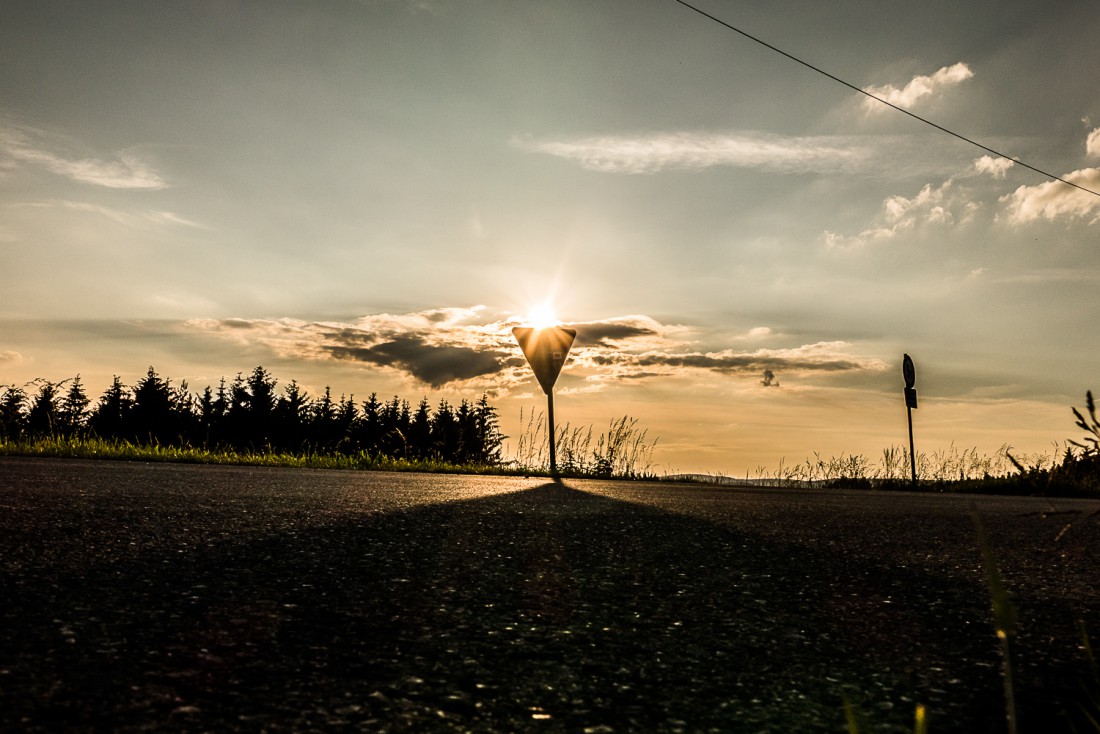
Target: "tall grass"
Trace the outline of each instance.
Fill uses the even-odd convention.
[[[981,454],[976,448],[960,449],[953,443],[945,449],[917,453],[912,463],[907,448],[899,446],[887,447],[875,463],[860,453],[825,459],[818,453],[798,464],[787,465],[784,458],[774,470],[758,465],[754,476],[748,473],[745,478],[758,484],[778,486],[827,486],[840,483],[850,486],[893,488],[911,488],[911,465],[915,464],[918,488],[957,491],[1090,497],[1100,497],[1100,421],[1092,391],[1087,391],[1085,411],[1072,408],[1077,427],[1085,431],[1083,439],[1051,444],[1054,450],[1029,455],[1014,453],[1010,445],[1004,444],[992,455]]]
[[[1082,640],[1082,644],[1090,670],[1090,679],[1082,684],[1082,699],[1079,705],[1079,713],[1083,725],[1087,725],[1090,731],[1100,732],[1100,668],[1093,650],[1090,638],[1084,620],[1079,620],[1078,624]],[[1075,731],[1083,730],[1075,727]]]
[[[658,439],[648,440],[648,430],[639,428],[637,419],[625,416],[611,421],[606,431],[596,434],[592,426],[574,427],[568,423],[555,429],[557,465],[560,475],[634,479],[654,477],[652,457]],[[544,412],[533,410],[525,414],[521,407],[520,418],[521,432],[518,439],[516,452],[512,459],[512,465],[525,471],[540,473],[549,472],[549,430]]]
[[[840,482],[873,485],[908,485],[910,481],[910,455],[907,448],[899,446],[885,448],[875,462],[862,454],[847,454],[826,458],[819,453],[799,463],[788,465],[783,458],[774,470],[760,465],[746,477],[760,484],[817,486]],[[957,482],[974,482],[1014,476],[1025,464],[1035,471],[1049,471],[1056,467],[1062,449],[1056,445],[1050,454],[1013,454],[1011,445],[1004,444],[992,455],[980,453],[977,448],[961,449],[952,443],[948,448],[916,453],[917,481],[926,484],[942,485]]]
[[[1007,730],[1010,734],[1016,734],[1018,730],[1018,721],[1013,678],[1012,643],[1017,631],[1015,609],[1004,585],[988,534],[975,508],[972,506],[971,512],[976,531],[978,544],[981,552],[992,606],[994,628],[999,645],[1001,656]]]

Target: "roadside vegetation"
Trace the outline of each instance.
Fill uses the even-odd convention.
[[[6,455],[372,470],[549,475],[549,463],[545,419],[532,413],[515,457],[507,457],[497,412],[485,394],[473,402],[464,399],[456,406],[442,399],[434,407],[423,397],[416,407],[396,396],[383,402],[373,393],[361,403],[353,395],[334,397],[329,387],[319,397],[308,396],[295,380],[282,385],[263,366],[197,393],[158,374],[153,367],[132,388],[118,378],[93,402],[79,376],[56,382],[38,379],[24,386],[0,386],[0,455]],[[607,432],[593,436],[593,429],[558,428],[559,474],[572,477],[637,478],[648,476],[653,443],[647,443],[635,420],[628,417],[612,422]]]
[[[761,465],[741,479],[727,477],[700,475],[685,477],[697,482],[779,487],[834,487],[1022,495],[1078,497],[1100,497],[1100,425],[1091,391],[1086,394],[1085,411],[1073,408],[1077,427],[1086,432],[1082,438],[1053,444],[1050,453],[1021,454],[1006,443],[992,455],[980,453],[976,448],[960,449],[953,444],[945,449],[916,453],[916,486],[912,479],[912,466],[908,449],[900,446],[887,447],[875,460],[858,453],[826,458],[819,453],[799,463],[789,464],[782,460],[774,470]]]
[[[625,416],[619,419],[611,421],[606,432],[595,433],[592,426],[574,427],[567,423],[563,426],[555,426],[557,463],[560,475],[567,476],[605,478],[656,479],[657,475],[653,471],[653,455],[658,439],[648,440],[648,430],[639,427],[637,419]],[[521,408],[520,419],[522,432],[518,439],[514,464],[525,467],[546,467],[549,463],[548,427],[544,413],[532,410],[525,415]]]
[[[1062,445],[1053,445],[1050,453],[1024,454],[1014,453],[1011,446],[1005,444],[992,455],[982,454],[975,448],[961,450],[954,445],[930,453],[916,452],[917,484],[913,486],[908,449],[890,446],[874,461],[861,454],[824,458],[819,454],[798,464],[788,465],[783,461],[774,470],[761,466],[747,476],[744,482],[759,486],[790,487],[836,487],[957,492],[1000,494],[1100,497],[1100,464],[1095,455],[1077,448],[1071,440]]]
[[[150,367],[145,377],[129,388],[117,377],[93,404],[79,376],[56,383],[40,379],[24,387],[6,386],[0,394],[0,453],[30,455],[372,469],[402,469],[436,471],[481,471],[500,466],[503,440],[496,411],[484,395],[475,402],[464,400],[456,407],[442,399],[433,409],[424,398],[415,408],[397,396],[383,403],[374,393],[358,404],[353,395],[334,397],[328,387],[320,396],[310,398],[294,380],[279,389],[277,380],[260,365],[250,373],[193,394],[185,382],[175,386]]]
[[[24,386],[0,385],[0,455],[13,455],[350,469],[539,475],[549,475],[549,436],[543,412],[520,413],[521,433],[512,452],[500,430],[497,412],[485,394],[473,402],[463,399],[456,407],[442,399],[434,407],[423,397],[415,407],[397,396],[382,402],[375,393],[358,403],[353,395],[334,397],[329,387],[319,397],[308,396],[295,380],[282,385],[262,366],[196,393],[161,376],[152,368],[131,388],[118,378],[93,402],[78,375],[55,383],[40,378]],[[909,451],[894,445],[873,460],[859,453],[826,458],[818,454],[799,463],[757,468],[742,481],[756,486],[872,488],[981,493],[1100,497],[1100,422],[1091,390],[1083,410],[1072,409],[1083,437],[1054,446],[1049,454],[1022,455],[1006,444],[991,456],[954,446],[916,455],[916,486],[912,482]],[[559,475],[566,477],[657,479],[653,459],[656,443],[633,417],[612,420],[605,431],[567,425],[556,427]],[[671,478],[729,484],[743,482],[733,478],[679,475]]]

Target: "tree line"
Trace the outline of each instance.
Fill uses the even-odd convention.
[[[500,432],[497,412],[484,395],[473,404],[464,399],[455,407],[442,398],[433,410],[424,397],[415,409],[397,396],[382,402],[375,393],[357,405],[353,396],[334,398],[328,386],[322,395],[312,398],[293,380],[278,390],[278,381],[260,365],[246,376],[240,373],[228,384],[223,377],[216,389],[208,386],[200,393],[191,393],[185,380],[177,386],[151,368],[132,388],[123,384],[118,375],[93,405],[79,376],[56,383],[38,379],[24,387],[5,385],[0,400],[0,438],[11,441],[57,438],[77,439],[91,437],[137,444],[296,454],[338,454],[440,461],[453,464],[500,464],[504,437]]]

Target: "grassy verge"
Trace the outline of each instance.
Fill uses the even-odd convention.
[[[42,438],[29,441],[0,441],[0,456],[12,456],[208,464],[353,470],[397,471],[441,473],[482,474],[528,474],[533,473],[513,466],[454,464],[428,459],[410,459],[375,456],[362,452],[353,455],[333,454],[296,454],[262,451],[242,451],[183,446],[145,445],[122,441],[107,441],[95,438]]]
[[[776,470],[760,466],[745,481],[758,486],[817,488],[835,487],[958,493],[1100,498],[1100,456],[1092,449],[1085,450],[1073,441],[1063,447],[1055,445],[1051,453],[1030,455],[1014,454],[1010,446],[1005,445],[992,455],[980,454],[977,449],[959,449],[953,445],[946,449],[916,455],[917,483],[910,478],[910,460],[908,451],[900,447],[886,448],[876,462],[858,453],[825,459],[819,454],[800,463],[789,465],[782,461]]]

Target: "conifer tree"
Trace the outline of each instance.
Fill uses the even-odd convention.
[[[354,399],[354,395],[350,395],[346,399],[341,394],[336,410],[334,433],[335,442],[332,449],[342,451],[346,453],[352,453],[353,437],[356,432],[359,419],[358,411]]]
[[[147,442],[151,444],[171,444],[178,443],[180,438],[180,423],[176,409],[177,394],[171,387],[171,381],[161,378],[151,365],[145,377],[141,379],[133,389],[133,404],[129,416],[128,435],[139,442]]]
[[[249,391],[242,374],[238,372],[227,391],[227,404],[224,421],[224,433],[223,440],[230,445],[240,449],[248,448],[250,443],[249,409],[250,399]]]
[[[338,440],[337,409],[331,395],[331,388],[326,386],[324,394],[310,405],[309,430],[309,440],[314,450],[323,453],[333,451]]]
[[[27,397],[24,389],[9,384],[5,389],[3,395],[0,399],[0,437],[6,438],[10,440],[18,440],[25,432],[25,410],[27,403]]]
[[[59,401],[58,383],[38,379],[39,389],[32,402],[27,418],[28,431],[32,436],[41,437],[52,437],[58,434],[60,428]]]
[[[196,408],[197,412],[196,418],[198,430],[197,438],[204,447],[210,448],[213,440],[214,412],[214,401],[213,392],[211,386],[206,386],[198,400]]]
[[[190,390],[186,380],[181,380],[180,385],[173,390],[173,412],[176,432],[182,445],[190,445],[194,443],[200,443],[205,439],[201,429],[197,409],[196,397]]]
[[[273,446],[285,451],[301,451],[306,437],[306,423],[309,400],[296,381],[292,380],[284,389],[274,408],[274,425],[272,439]]]
[[[455,454],[453,460],[459,463],[465,463],[472,462],[478,451],[477,443],[478,439],[476,422],[473,409],[467,400],[463,398],[455,414],[458,431],[458,439]]]
[[[506,437],[501,434],[499,427],[499,420],[496,409],[489,404],[487,395],[483,394],[477,403],[474,410],[475,428],[478,446],[477,454],[474,460],[479,463],[494,464],[499,464],[502,460],[503,443]]]
[[[435,456],[445,461],[452,461],[457,453],[458,441],[458,428],[453,410],[446,399],[441,399],[432,420],[431,439],[432,451]]]
[[[259,448],[270,444],[270,431],[276,400],[275,389],[278,382],[261,366],[257,366],[250,375],[247,381],[248,397],[247,414],[247,441],[252,447]]]
[[[89,424],[93,432],[98,436],[105,439],[119,438],[123,437],[132,407],[132,400],[128,391],[121,381],[120,377],[116,375],[113,379],[111,386],[105,390],[91,416]]]
[[[376,393],[371,393],[367,401],[363,402],[361,418],[356,432],[357,436],[356,443],[357,449],[364,451],[371,455],[375,455],[379,453],[381,447],[382,425],[382,405],[378,399]]]
[[[411,421],[408,403],[395,396],[380,409],[380,432],[379,449],[381,453],[394,458],[408,458],[408,438],[409,426]]]
[[[427,398],[423,397],[418,406],[416,411],[411,420],[409,435],[409,442],[410,454],[415,458],[428,458],[432,455],[431,436],[431,416]]]
[[[67,391],[61,400],[59,410],[60,431],[67,436],[79,435],[85,427],[87,419],[87,410],[91,400],[86,395],[79,373],[72,380]]]
[[[220,446],[226,445],[229,440],[227,418],[231,402],[230,391],[227,386],[225,378],[221,377],[219,381],[219,386],[210,405],[210,413],[206,420],[207,425],[209,445]]]

